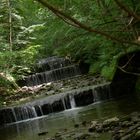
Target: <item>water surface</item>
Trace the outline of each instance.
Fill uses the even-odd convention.
[[[94,120],[98,120],[102,121],[109,118],[117,116],[122,117],[131,113],[135,111],[139,111],[140,109],[139,100],[133,97],[129,97],[131,98],[121,99],[119,100],[100,103],[94,104],[84,107],[74,109],[70,110],[64,111],[60,113],[51,114],[47,116],[42,116],[42,117],[24,121],[25,122],[21,122],[10,125],[8,125],[2,128],[0,128],[0,140],[46,140],[50,137],[54,136],[57,132],[72,133],[73,133],[73,136],[75,132],[77,133],[86,132],[88,127],[89,126],[83,127],[82,128],[81,124],[79,128],[75,128],[74,125],[76,124],[80,124],[84,121],[88,122]],[[103,134],[99,137],[93,139],[97,140],[109,140],[111,135],[107,134]],[[41,132],[47,132],[46,135],[40,136],[37,134]],[[66,140],[72,140],[72,138],[66,138]]]

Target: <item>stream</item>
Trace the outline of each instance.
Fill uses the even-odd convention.
[[[48,115],[35,118],[11,124],[9,124],[4,127],[0,128],[0,140],[52,140],[48,138],[55,136],[54,135],[57,133],[59,133],[64,136],[63,139],[66,140],[73,140],[75,136],[81,133],[89,131],[88,130],[88,126],[89,128],[88,122],[95,120],[99,120],[102,121],[109,118],[114,117],[122,117],[127,115],[133,112],[138,111],[140,110],[140,106],[139,103],[138,98],[132,97],[128,97],[124,99],[115,100],[111,100],[106,102],[99,102],[83,107],[76,108],[67,110],[59,113],[53,113]],[[94,136],[94,140],[107,140],[111,139],[111,134],[107,133],[102,133],[102,134]],[[83,122],[87,122],[86,126],[81,125],[82,123]],[[44,132],[44,134],[42,135],[38,135],[42,132]],[[87,140],[93,139],[93,137],[92,137]]]
[[[94,140],[111,140],[111,132],[107,131],[102,131],[102,133],[90,131],[90,126],[92,121],[98,121],[99,123],[110,118],[116,117],[121,118],[125,117],[131,113],[140,111],[139,97],[133,94],[133,97],[132,95],[136,82],[136,78],[137,77],[125,74],[120,76],[120,72],[114,76],[112,83],[105,83],[105,81],[101,79],[99,81],[92,76],[82,76],[83,78],[79,76],[82,72],[77,65],[73,65],[69,62],[67,60],[55,57],[51,57],[38,62],[39,68],[38,72],[25,78],[21,82],[23,87],[24,86],[28,87],[43,84],[42,86],[45,90],[45,97],[22,105],[6,108],[0,109],[0,140]],[[19,100],[20,98],[13,97],[15,98],[10,98],[10,100]],[[44,84],[50,82],[54,82],[48,86]],[[121,80],[117,77],[123,77]]]

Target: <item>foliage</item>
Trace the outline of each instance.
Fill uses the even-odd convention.
[[[40,47],[40,45],[33,45],[35,46],[30,46],[23,50],[18,52],[18,58],[22,60],[21,61],[22,65],[25,65],[29,67],[30,65],[34,64],[34,63],[36,60],[36,55],[38,54],[38,50]]]
[[[52,41],[59,47],[55,49],[54,54],[65,56],[70,55],[72,59],[77,60],[84,60],[85,62],[90,64],[90,73],[101,73],[105,76],[111,79],[111,74],[114,70],[116,63],[117,65],[117,60],[118,56],[122,53],[126,53],[132,50],[138,49],[140,45],[136,43],[139,36],[138,30],[139,28],[137,25],[140,19],[138,19],[135,15],[139,14],[140,6],[138,6],[136,1],[120,1],[118,5],[118,0],[112,1],[108,0],[102,1],[103,0],[95,1],[84,1],[84,2],[80,0],[75,2],[76,1],[62,1],[58,0],[48,2],[44,0],[37,0],[40,2],[54,13],[54,14],[69,24],[61,26],[61,27],[55,35]],[[95,32],[97,34],[92,34],[91,32]],[[78,29],[73,27],[78,26]],[[92,28],[96,30],[97,31],[93,31]],[[108,38],[109,40],[105,39]]]
[[[85,1],[81,0],[35,0],[18,0],[20,1],[12,0],[0,0],[0,5],[0,72],[8,73],[17,79],[26,75],[33,72],[35,70],[33,68],[37,60],[48,57],[53,55],[64,56],[69,56],[72,61],[76,62],[83,61],[86,63],[90,64],[90,68],[89,72],[93,74],[99,74],[99,73],[109,79],[111,79],[117,63],[117,58],[122,54],[139,49],[139,31],[140,27],[139,25],[140,21],[139,17],[140,11],[140,7],[138,1],[134,0],[113,0],[115,1],[107,0],[98,0],[94,1],[90,0]],[[56,9],[50,9],[47,4],[49,4]]]

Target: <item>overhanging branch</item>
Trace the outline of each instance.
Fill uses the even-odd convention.
[[[140,16],[138,15],[134,12],[128,8],[128,7],[118,0],[114,0],[117,5],[123,10],[136,19],[140,21]]]
[[[51,5],[46,1],[42,0],[36,0],[39,2],[50,10],[57,16],[62,19],[68,24],[72,25],[72,26],[80,28],[85,30],[89,32],[93,32],[93,33],[101,35],[107,38],[108,39],[109,39],[116,42],[130,44],[136,45],[140,46],[139,45],[138,43],[125,40],[119,39],[121,38],[117,38],[113,36],[111,36],[111,35],[101,31],[95,29],[82,23],[70,16],[63,12]]]

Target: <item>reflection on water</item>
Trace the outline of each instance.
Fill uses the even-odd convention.
[[[133,98],[134,99],[130,98],[131,99],[125,99],[118,101],[113,101],[101,103],[96,104],[87,106],[86,107],[69,110],[59,113],[53,114],[47,115],[49,116],[44,116],[40,118],[32,120],[28,120],[28,121],[15,124],[7,126],[4,128],[0,128],[0,140],[44,140],[48,137],[52,136],[57,132],[61,130],[67,129],[72,130],[70,129],[74,129],[74,124],[77,123],[82,123],[80,122],[85,121],[98,120],[96,119],[102,120],[106,119],[110,117],[119,116],[123,116],[128,114],[134,111],[139,111],[140,107],[139,103]],[[39,131],[40,132],[45,132],[43,131],[48,132],[45,136],[38,136]]]

